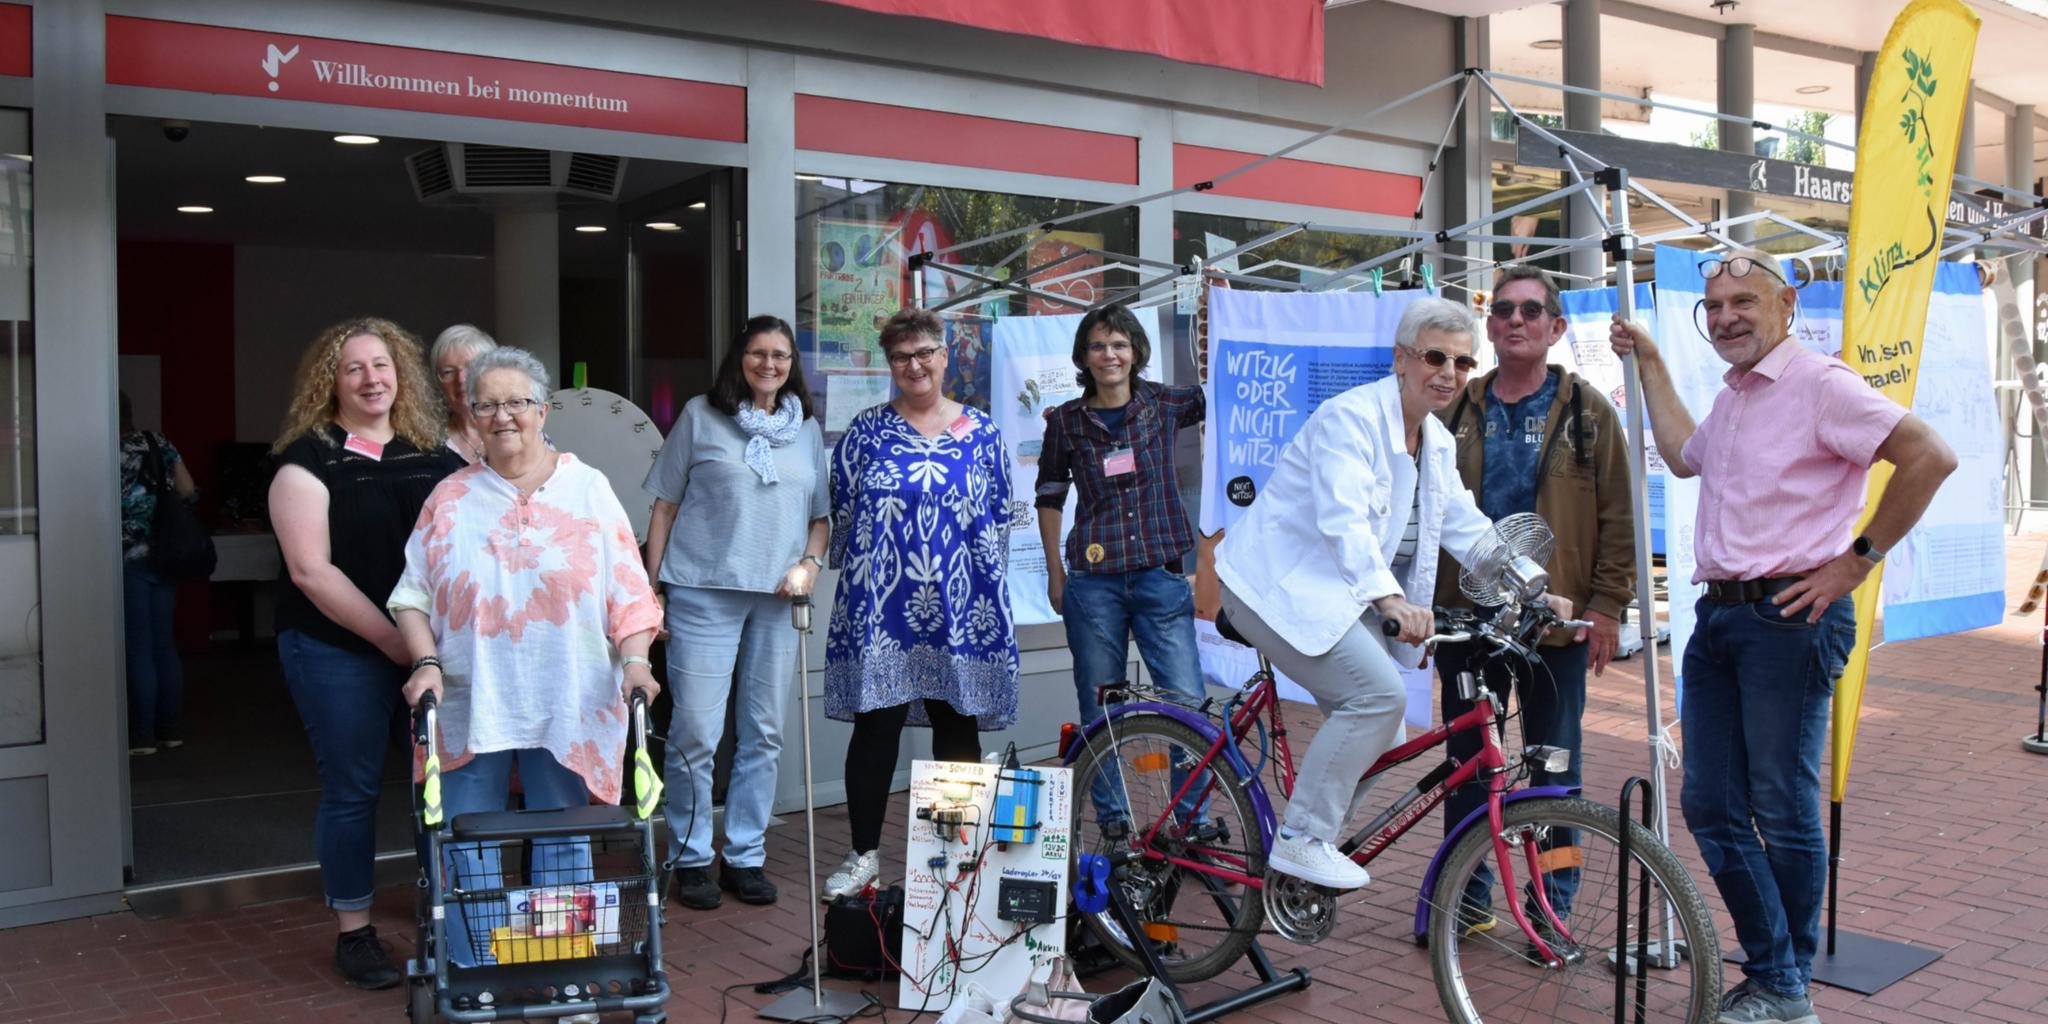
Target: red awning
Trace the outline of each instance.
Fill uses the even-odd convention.
[[[991,2],[987,0],[826,0],[871,12],[928,18],[997,31],[1040,37],[1088,46],[1155,54],[1179,61],[1227,68],[1321,86],[1324,79],[1324,0],[1097,0],[1026,0],[1022,2]]]

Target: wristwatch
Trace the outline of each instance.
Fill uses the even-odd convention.
[[[1877,548],[1867,536],[1858,536],[1852,544],[1852,551],[1855,555],[1867,559],[1874,565],[1881,564],[1887,553],[1882,549]]]
[[[807,553],[800,558],[799,563],[809,562],[815,565],[818,571],[822,572],[825,568],[825,564],[819,556]]]

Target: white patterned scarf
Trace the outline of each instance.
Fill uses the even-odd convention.
[[[749,437],[744,454],[744,462],[757,473],[764,483],[773,484],[779,482],[771,449],[786,446],[795,440],[802,421],[802,405],[794,395],[784,394],[774,414],[765,413],[751,400],[743,402],[735,417],[737,424]]]

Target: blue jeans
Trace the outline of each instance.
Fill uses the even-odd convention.
[[[1192,588],[1184,577],[1162,566],[1122,573],[1072,572],[1067,578],[1062,601],[1062,615],[1074,667],[1074,678],[1081,721],[1086,726],[1104,717],[1097,696],[1098,686],[1125,681],[1130,637],[1135,636],[1141,657],[1159,690],[1197,704],[1206,696],[1195,638]],[[1127,817],[1114,772],[1099,773],[1089,793],[1100,822]]]
[[[1578,786],[1581,782],[1581,741],[1589,652],[1589,644],[1581,642],[1557,647],[1538,647],[1542,668],[1510,659],[1495,659],[1489,664],[1483,680],[1475,680],[1500,695],[1513,690],[1521,712],[1522,743],[1563,747],[1573,752],[1566,772],[1531,772],[1529,786]],[[1436,659],[1441,681],[1442,718],[1446,723],[1470,710],[1473,705],[1457,696],[1456,676],[1467,669],[1476,648],[1471,643],[1439,646]],[[1580,884],[1580,868],[1564,867],[1547,873],[1546,896],[1560,918],[1568,916]],[[1445,826],[1448,831],[1472,811],[1486,806],[1486,783],[1477,780],[1455,791],[1445,802]],[[1465,900],[1474,907],[1490,907],[1493,876],[1489,863],[1482,859],[1467,886]],[[1453,736],[1447,743],[1447,753],[1463,762],[1477,756],[1482,745],[1478,732],[1470,731]],[[1554,830],[1548,846],[1576,846],[1576,830]],[[1504,752],[1511,762],[1520,752],[1510,744]]]
[[[546,749],[533,748],[477,754],[471,761],[442,775],[443,809],[448,821],[463,814],[504,810],[508,801],[511,769],[516,760],[523,792],[523,807],[528,810],[549,810],[586,806],[591,796],[582,777],[564,766]],[[528,887],[586,883],[593,877],[589,840],[569,838],[536,839],[531,842],[532,865],[525,878]],[[448,902],[445,924],[449,962],[467,968],[492,963],[488,933],[471,938],[469,926],[472,913],[480,929],[506,921],[507,907],[504,897],[495,897],[468,913],[451,897]],[[449,844],[443,892],[493,890],[504,888],[500,842]]]
[[[315,825],[315,841],[327,905],[338,910],[365,910],[371,905],[374,890],[375,812],[388,745],[407,717],[402,691],[408,670],[381,655],[337,648],[294,629],[278,634],[279,657],[290,691],[310,740],[320,779],[321,795]]]
[[[1680,807],[1734,922],[1749,977],[1784,995],[1805,993],[1811,978],[1826,878],[1826,845],[1820,815],[1820,758],[1828,729],[1833,688],[1855,642],[1853,600],[1845,597],[1831,604],[1818,624],[1806,624],[1803,612],[1788,622],[1769,600],[1725,606],[1700,599],[1696,606],[1697,626],[1685,653],[1681,707],[1684,763]]]
[[[182,665],[174,643],[173,614],[177,584],[159,575],[143,558],[124,559],[124,600],[126,675],[130,747],[154,746],[157,739],[176,734],[183,696]]]
[[[725,801],[725,863],[733,867],[761,867],[765,860],[764,834],[772,812],[785,713],[791,690],[797,648],[788,599],[773,594],[667,585],[667,655],[673,710],[665,756],[665,815],[674,838],[673,861],[678,866],[701,867],[711,863],[714,758],[723,736],[729,695],[734,695],[734,670],[738,667],[737,747]]]

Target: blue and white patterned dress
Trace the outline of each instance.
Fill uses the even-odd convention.
[[[856,713],[909,704],[909,724],[929,725],[922,700],[943,700],[987,731],[1007,727],[1017,716],[1019,658],[1006,584],[1011,486],[1008,460],[999,431],[986,415],[969,407],[963,412],[973,429],[961,439],[946,431],[931,439],[922,436],[886,402],[858,413],[836,446],[832,468],[832,563],[841,571],[828,635],[825,702],[827,716],[850,721]]]

